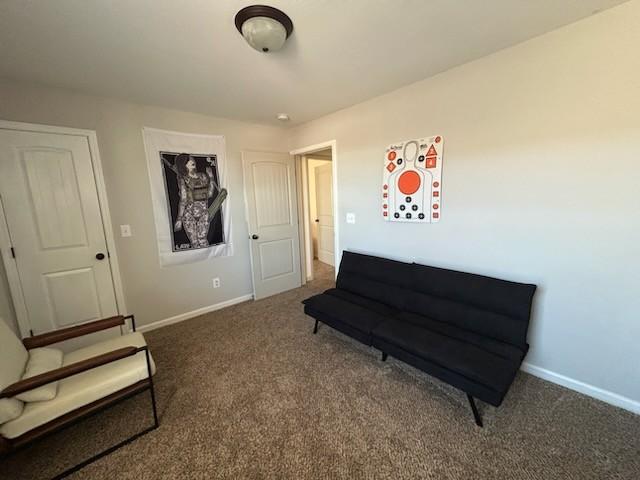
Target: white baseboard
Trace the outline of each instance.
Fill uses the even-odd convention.
[[[141,332],[150,331],[162,327],[173,324],[211,312],[218,310],[240,303],[253,299],[253,294],[248,294],[228,300],[212,305],[204,307],[188,312],[154,322],[138,327],[137,330]]]
[[[640,414],[640,402],[580,381],[571,378],[525,362],[521,365],[521,370],[540,378],[584,394],[610,404],[632,412],[636,414]]]

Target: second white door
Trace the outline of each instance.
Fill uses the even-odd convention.
[[[243,152],[243,160],[245,191],[250,239],[254,295],[255,299],[259,299],[301,286],[299,238],[294,159],[288,154],[253,152]]]
[[[332,188],[332,166],[330,163],[315,168],[316,192],[316,198],[318,247],[318,259],[322,262],[334,266],[334,230]]]

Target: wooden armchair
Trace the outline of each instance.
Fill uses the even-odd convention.
[[[19,340],[0,318],[0,455],[7,454],[36,439],[54,432],[144,391],[149,391],[153,413],[154,425],[67,470],[57,478],[70,474],[158,427],[158,421],[153,380],[155,365],[142,334],[135,331],[135,318],[131,315],[112,317]],[[40,348],[102,330],[125,325],[130,319],[133,332],[64,354],[55,350],[62,358],[60,367],[28,377],[30,362],[36,357],[35,353],[53,350]],[[57,390],[53,390],[53,398],[43,401],[20,401],[21,394],[57,382]]]

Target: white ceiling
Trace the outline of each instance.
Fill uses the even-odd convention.
[[[294,32],[282,51],[264,54],[255,51],[246,44],[233,25],[236,11],[254,2],[222,0],[1,0],[0,5],[0,77],[69,88],[89,93],[236,119],[275,124],[277,112],[288,112],[293,125],[304,122],[416,81],[554,29],[626,0],[263,0],[287,13],[294,21]]]

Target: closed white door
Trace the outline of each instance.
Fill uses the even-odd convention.
[[[252,272],[255,298],[259,299],[301,286],[299,239],[294,160],[289,154],[281,154],[254,152],[243,152],[244,181],[251,249]]]
[[[316,198],[318,246],[318,259],[322,262],[334,266],[334,222],[333,218],[332,181],[332,164],[327,164],[315,168],[316,190]]]
[[[0,188],[7,224],[13,247],[30,328],[36,334],[117,314],[117,305],[88,141],[86,136],[0,130]]]

